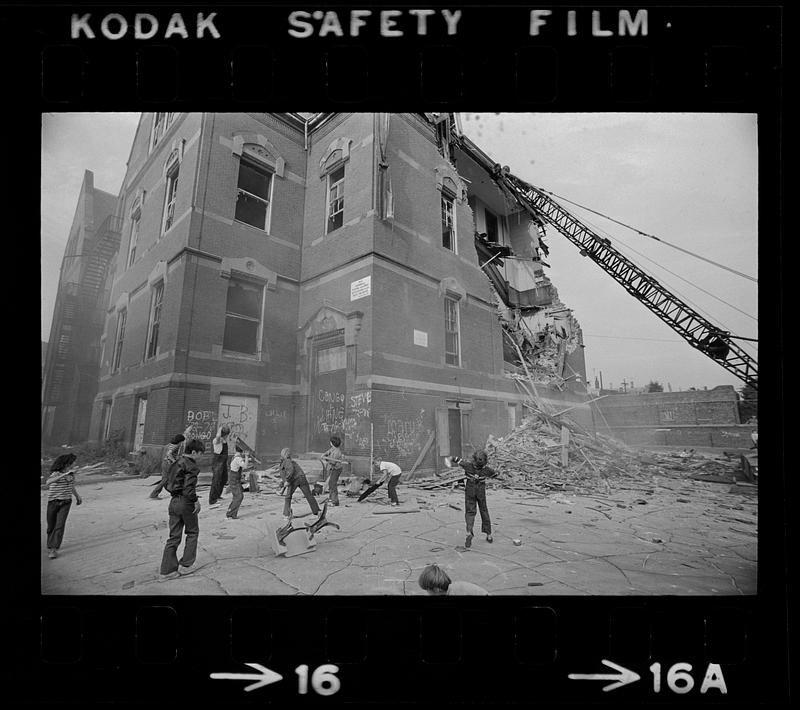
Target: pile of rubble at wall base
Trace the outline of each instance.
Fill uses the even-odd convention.
[[[528,417],[505,438],[490,437],[486,446],[490,466],[498,472],[497,485],[520,490],[530,490],[544,494],[555,491],[573,491],[577,493],[609,493],[612,489],[648,480],[655,475],[675,476],[721,483],[735,483],[739,462],[724,455],[707,455],[689,451],[669,453],[639,452],[614,439],[601,435],[593,435],[565,416],[554,417],[534,408]],[[568,430],[568,443],[562,445],[562,426]],[[568,456],[566,468],[562,465],[563,448]]]

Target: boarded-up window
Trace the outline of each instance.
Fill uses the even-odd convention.
[[[457,299],[445,297],[444,302],[445,328],[445,362],[448,364],[458,366],[460,365],[459,330],[459,308]]]
[[[231,278],[229,283],[227,297],[225,328],[223,349],[228,351],[256,355],[260,352],[260,336],[263,286]]]
[[[343,223],[344,195],[344,183],[345,169],[343,164],[342,166],[328,174],[327,226],[326,233],[330,232],[341,227]]]
[[[243,157],[240,162],[235,219],[263,230],[267,230],[270,202],[270,192],[272,177],[271,173],[264,167]]]
[[[340,346],[332,347],[317,351],[317,373],[321,374],[338,370],[345,369],[347,361],[346,356],[346,350],[344,345]]]
[[[100,433],[99,437],[102,442],[108,439],[111,420],[112,401],[104,401],[103,404]]]

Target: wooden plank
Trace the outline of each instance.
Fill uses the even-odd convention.
[[[561,465],[565,470],[568,466],[568,454],[569,434],[569,430],[566,426],[562,425],[561,430]]]
[[[381,508],[373,510],[371,514],[383,514],[410,513],[419,512],[419,508],[415,506],[402,507],[398,506],[385,506],[385,509]]]
[[[413,474],[414,472],[422,461],[430,448],[434,440],[435,436],[435,428],[431,433],[429,437],[427,442],[423,448],[417,459],[410,470],[409,475]]]

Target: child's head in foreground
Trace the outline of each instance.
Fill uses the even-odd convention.
[[[418,580],[419,586],[429,594],[434,595],[442,595],[446,594],[451,583],[451,579],[445,571],[436,564],[431,564],[424,568]]]

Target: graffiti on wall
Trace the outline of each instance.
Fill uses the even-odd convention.
[[[264,433],[267,437],[268,444],[277,448],[277,442],[291,438],[291,420],[289,411],[285,408],[274,406],[263,409],[263,427]]]
[[[371,390],[352,394],[348,397],[347,404],[346,416],[343,422],[344,444],[347,451],[351,452],[355,450],[368,451],[370,446]]]
[[[316,403],[313,424],[315,434],[322,434],[329,435],[341,431],[345,417],[345,395],[341,392],[330,391],[323,389],[318,389],[316,395]]]
[[[189,430],[189,439],[193,438],[205,442],[211,441],[216,433],[216,417],[214,412],[209,410],[188,410],[186,413],[185,425]]]
[[[384,416],[385,428],[385,433],[380,440],[381,447],[387,456],[393,456],[399,458],[415,457],[419,455],[431,432],[430,428],[425,427],[425,410],[421,408],[416,415],[389,414]]]
[[[256,398],[222,395],[220,399],[218,423],[220,427],[227,426],[230,430],[230,441],[235,441],[238,436],[253,447],[257,446],[256,440],[258,408],[258,399]]]

